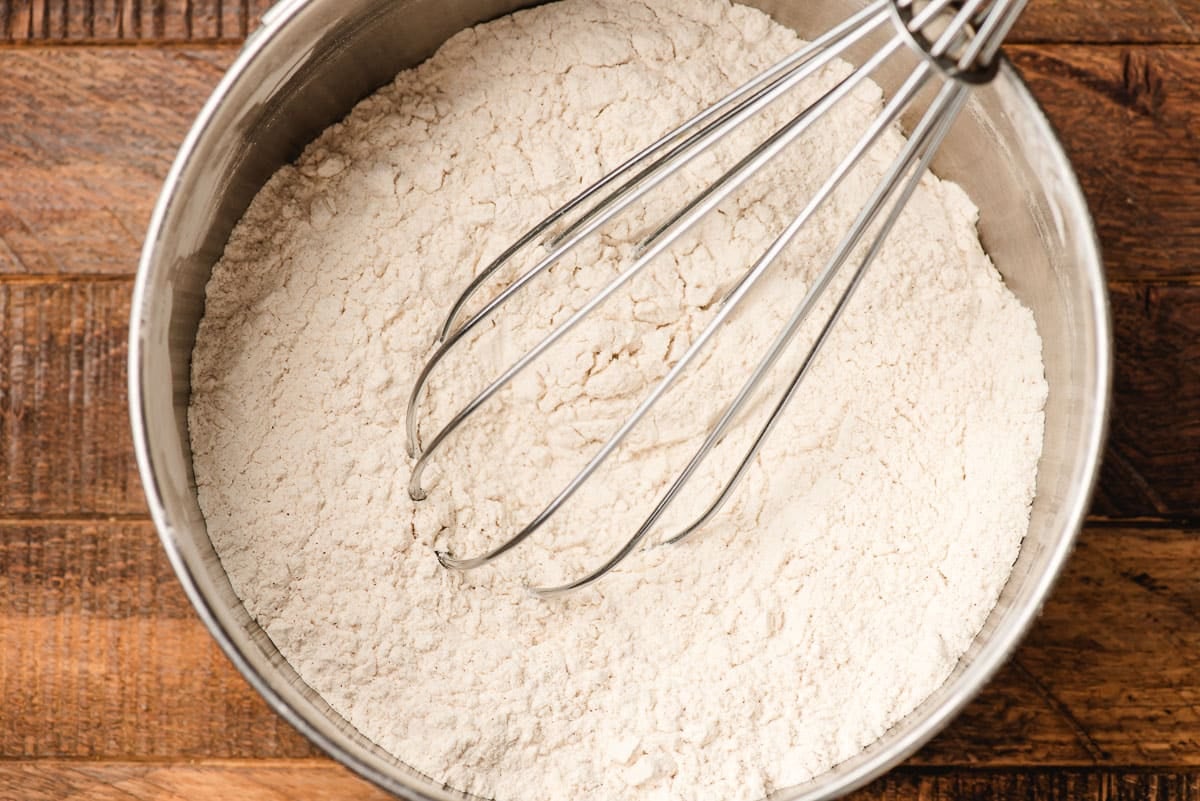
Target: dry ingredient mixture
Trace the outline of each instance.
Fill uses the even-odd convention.
[[[533,222],[657,135],[797,46],[796,36],[758,12],[717,0],[566,0],[459,33],[432,58],[360,104],[265,186],[237,227],[213,274],[194,356],[190,423],[200,498],[213,542],[244,604],[303,678],[358,729],[412,767],[455,788],[505,799],[650,798],[745,801],[808,779],[862,749],[941,685],[993,606],[1025,533],[1041,444],[1046,388],[1033,318],[1003,286],[976,238],[974,206],[957,186],[928,176],[784,421],[725,513],[685,545],[642,550],[593,588],[552,603],[529,597],[523,584],[573,576],[607,556],[632,531],[771,339],[903,140],[895,131],[799,238],[704,359],[547,531],[487,568],[460,574],[438,566],[435,548],[472,555],[508,536],[559,489],[710,319],[716,303],[825,176],[881,104],[879,89],[864,85],[818,128],[477,416],[428,473],[429,500],[410,501],[402,415],[408,392],[451,301],[474,274]],[[489,379],[627,263],[633,242],[737,154],[732,147],[709,158],[542,280],[441,370],[421,411],[426,438]],[[744,435],[714,453],[663,534],[695,514],[737,462]],[[806,91],[751,124],[741,145],[762,136],[841,73],[835,66]]]

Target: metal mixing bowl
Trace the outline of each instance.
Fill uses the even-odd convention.
[[[351,726],[298,677],[236,597],[211,544],[197,500],[187,429],[190,354],[204,305],[204,287],[235,223],[266,179],[327,125],[343,117],[354,103],[404,69],[425,59],[454,32],[524,5],[510,0],[286,0],[273,8],[201,112],[167,178],[149,228],[133,299],[129,372],[134,441],[150,508],[172,566],[201,617],[230,659],[278,713],[333,757],[382,787],[410,800],[460,797],[390,757]],[[980,236],[1011,289],[1033,310],[1042,336],[1049,393],[1044,441],[1031,524],[1011,577],[983,629],[944,686],[867,750],[803,786],[777,793],[778,799],[827,799],[859,786],[904,759],[946,724],[1002,664],[1038,612],[1080,528],[1097,471],[1108,405],[1111,339],[1103,273],[1093,227],[1074,175],[1043,114],[1008,64],[1003,64],[997,80],[977,93],[935,163],[938,174],[960,182],[981,209]],[[755,4],[810,37],[860,4],[851,0],[770,0]]]

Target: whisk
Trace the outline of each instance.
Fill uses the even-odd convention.
[[[715,315],[672,367],[557,495],[526,525],[492,551],[466,558],[439,551],[438,558],[446,568],[469,570],[489,563],[522,543],[546,523],[598,469],[683,372],[796,235],[880,137],[910,107],[931,79],[942,83],[900,151],[770,347],[637,530],[611,558],[587,574],[559,586],[531,588],[536,595],[550,598],[585,586],[605,575],[639,546],[740,413],[844,266],[891,202],[828,317],[732,475],[709,506],[684,529],[663,542],[678,543],[709,522],[729,499],[788,405],[924,174],[961,108],[972,84],[987,82],[996,74],[998,49],[1025,4],[1025,0],[877,0],[721,99],[631,158],[535,225],[487,266],[457,298],[443,323],[434,351],[417,378],[408,401],[406,422],[408,451],[415,461],[408,488],[413,500],[425,499],[421,478],[432,457],[464,422],[535,360],[769,162],[904,47],[917,53],[916,66],[805,206],[724,297]],[[655,229],[635,248],[630,265],[470,400],[422,448],[418,430],[418,406],[430,376],[451,350],[521,290],[608,222],[763,109],[879,30],[892,34],[862,65],[797,114]],[[461,322],[468,303],[494,274],[520,253],[541,243],[547,253]]]

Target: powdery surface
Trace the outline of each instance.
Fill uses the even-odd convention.
[[[1028,523],[1046,392],[1033,318],[1003,287],[974,235],[975,208],[956,186],[928,177],[779,429],[725,513],[685,545],[640,551],[597,586],[554,603],[529,598],[522,584],[565,578],[596,565],[629,534],[772,337],[902,141],[895,132],[803,233],[710,352],[548,530],[489,567],[463,574],[441,569],[434,548],[472,555],[512,532],[555,493],[696,335],[726,290],[799,207],[879,107],[879,90],[867,86],[838,107],[838,114],[683,241],[487,408],[434,462],[425,503],[410,502],[403,425],[405,399],[448,304],[474,273],[532,222],[653,137],[797,45],[795,37],[756,12],[714,0],[569,0],[461,33],[427,63],[365,101],[269,182],[247,212],[214,272],[194,357],[190,419],[200,497],[213,541],[244,603],[300,674],[359,729],[408,764],[455,787],[502,799],[661,798],[743,801],[807,779],[861,750],[938,687],[977,632],[1004,584]],[[728,151],[706,161],[539,283],[440,371],[421,413],[426,440],[475,390],[627,263],[631,243],[732,157]],[[744,431],[716,451],[662,533],[698,512],[739,459]],[[750,125],[753,139],[784,118],[780,108]]]

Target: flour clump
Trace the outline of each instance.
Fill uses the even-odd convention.
[[[428,500],[410,500],[403,410],[449,305],[476,273],[533,223],[659,135],[800,45],[795,35],[759,12],[718,0],[565,0],[459,32],[435,56],[360,103],[271,179],[251,204],[214,269],[192,363],[191,436],[200,501],[214,545],[239,597],[299,674],[357,729],[414,769],[460,790],[503,801],[589,797],[749,801],[813,777],[862,750],[942,684],[994,605],[1027,530],[1047,396],[1034,318],[1003,285],[977,240],[975,207],[957,185],[927,177],[786,416],[727,508],[698,535],[678,546],[641,550],[591,589],[551,602],[531,598],[524,586],[575,577],[608,557],[633,531],[774,337],[904,141],[896,130],[820,212],[700,360],[594,480],[535,537],[489,567],[462,573],[441,568],[435,550],[473,556],[509,537],[557,492],[692,342],[732,286],[817,187],[883,103],[879,88],[863,84],[830,117],[537,363],[456,436],[428,473]],[[422,432],[428,437],[479,389],[620,271],[642,235],[844,73],[834,64],[806,89],[770,111],[558,266],[445,364],[421,404]],[[660,532],[669,535],[705,508],[774,399],[770,392],[748,413],[752,424],[715,451]]]

